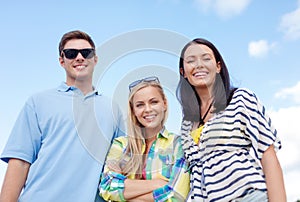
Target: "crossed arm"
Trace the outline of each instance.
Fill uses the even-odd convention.
[[[106,163],[99,187],[100,190],[100,194],[105,200],[122,201],[172,201],[176,199],[183,201],[186,197],[188,193],[189,189],[189,174],[190,173],[186,172],[188,165],[184,159],[182,150],[175,147],[174,154],[179,154],[175,158],[171,170],[170,179],[168,179],[157,171],[153,171],[152,175],[152,179],[144,180],[134,179],[134,175],[126,177],[120,173],[123,173],[119,167],[118,169],[118,163],[112,162],[121,157],[120,151],[120,144],[113,144],[107,158]],[[180,141],[175,145],[180,146]]]
[[[162,179],[156,179],[146,180],[132,179],[128,178],[121,174],[121,170],[115,161],[106,161],[105,169],[100,185],[100,192],[103,198],[107,200],[110,199],[117,201],[154,201],[152,192],[156,189],[162,187],[167,184],[167,181]]]
[[[125,187],[124,192],[124,197],[126,200],[127,201],[154,201],[154,199],[152,193],[154,190],[159,188],[162,187],[168,183],[164,180],[160,179],[144,180],[126,179],[124,182]]]

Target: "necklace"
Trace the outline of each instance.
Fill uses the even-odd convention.
[[[205,122],[204,121],[206,117],[212,106],[213,102],[211,102],[207,110],[202,118],[201,117],[200,115],[200,119],[198,127],[201,127],[199,126],[204,125]]]

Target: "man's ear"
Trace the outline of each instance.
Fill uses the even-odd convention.
[[[96,55],[95,54],[94,59],[95,64],[97,64],[98,60],[98,56]]]
[[[64,64],[65,62],[63,57],[59,57],[59,62],[62,67],[64,67]]]

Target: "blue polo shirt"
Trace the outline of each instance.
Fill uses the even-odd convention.
[[[20,196],[19,201],[32,202],[85,202],[94,201],[105,158],[113,138],[124,135],[124,127],[121,112],[117,106],[109,99],[95,91],[84,96],[79,89],[62,83],[58,88],[39,93],[34,95],[28,99],[18,117],[0,159],[6,162],[11,158],[23,159],[31,164],[25,186]]]

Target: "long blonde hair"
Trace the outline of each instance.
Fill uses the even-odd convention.
[[[122,172],[125,176],[128,176],[135,173],[136,178],[140,179],[142,176],[143,163],[144,159],[144,155],[142,149],[145,142],[144,131],[143,127],[136,117],[133,110],[133,98],[136,93],[137,92],[142,89],[151,86],[157,88],[163,100],[167,103],[167,100],[162,87],[159,82],[152,81],[150,82],[142,82],[132,88],[129,94],[128,103],[128,116],[127,120],[128,140],[128,144],[120,165]],[[161,125],[164,126],[167,118],[168,112],[168,106],[166,109]]]

